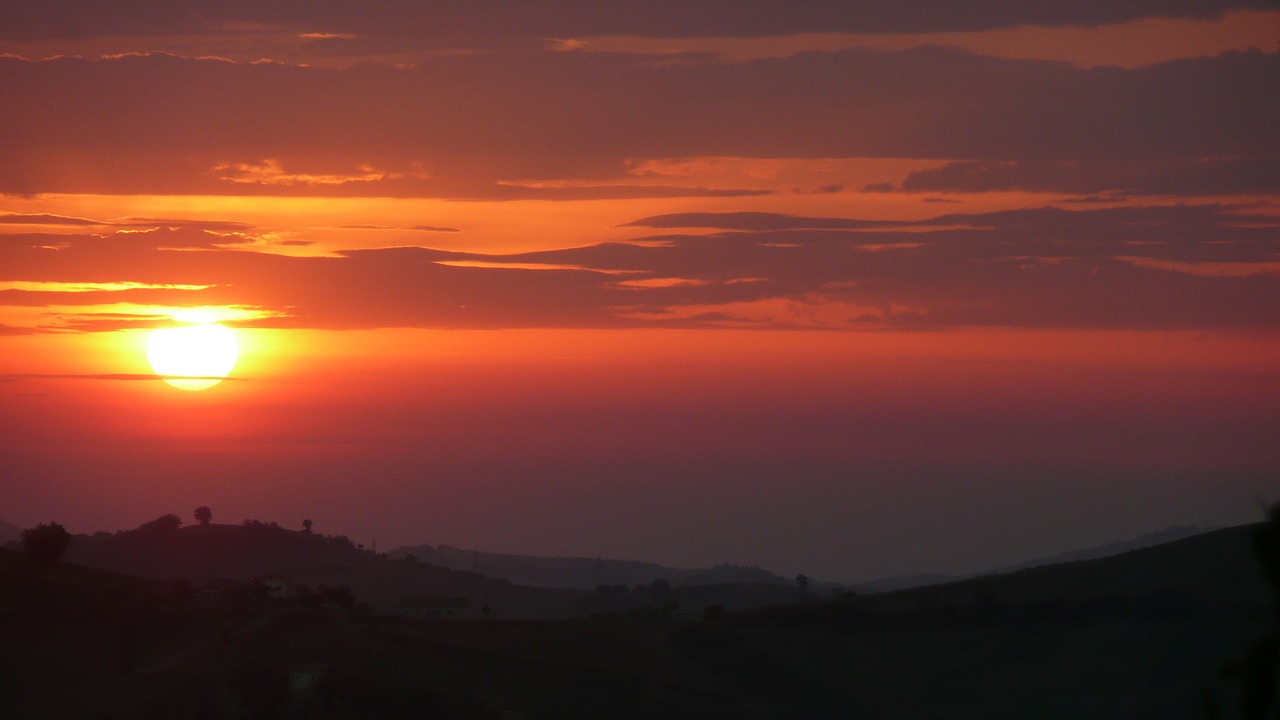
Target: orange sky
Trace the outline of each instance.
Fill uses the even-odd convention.
[[[205,503],[220,520],[301,518],[383,544],[438,542],[504,551],[627,556],[677,564],[735,562],[841,580],[921,571],[971,571],[1178,523],[1251,521],[1259,498],[1275,500],[1279,395],[1280,141],[1280,12],[1256,2],[1193,3],[1162,17],[1136,1],[1055,7],[985,0],[965,14],[911,12],[894,3],[729,6],[657,2],[609,12],[571,0],[550,15],[503,2],[296,9],[119,1],[80,9],[19,1],[0,11],[0,273],[0,517],[21,526],[58,519],[77,532],[125,527]],[[156,381],[144,355],[148,332],[200,307],[237,331],[242,353],[230,380],[195,394]]]

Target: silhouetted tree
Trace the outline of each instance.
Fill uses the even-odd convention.
[[[617,610],[624,604],[623,602],[630,591],[628,587],[622,584],[614,585],[602,585],[597,586],[594,591],[594,603],[600,610]]]
[[[145,534],[169,534],[177,532],[183,524],[181,518],[174,514],[167,514],[156,519],[143,524],[137,528],[137,532]]]
[[[350,609],[354,607],[356,603],[354,595],[348,586],[339,584],[335,586],[320,585],[317,594],[319,598],[319,604],[323,604],[333,605],[343,609]]]
[[[313,525],[312,520],[308,519],[303,519],[302,524],[303,528],[306,533],[312,533],[312,526]]]
[[[807,589],[809,585],[810,580],[807,576],[803,574],[799,574],[796,578],[796,582],[797,586],[801,589]]]
[[[212,519],[212,512],[210,508],[206,506],[200,506],[195,509],[194,514],[195,519],[202,525],[208,525]]]
[[[656,605],[662,605],[672,600],[672,594],[673,590],[672,585],[667,579],[659,578],[651,582],[649,586],[649,593],[650,601]]]
[[[29,558],[38,565],[47,566],[56,565],[64,554],[71,539],[71,535],[59,523],[48,523],[24,530],[21,534],[21,541]]]

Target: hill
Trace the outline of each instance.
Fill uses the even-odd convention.
[[[1012,573],[1023,569],[1082,560],[1097,559],[1120,554],[1133,550],[1167,543],[1207,532],[1205,528],[1193,525],[1183,525],[1152,531],[1136,537],[1112,542],[1097,546],[1069,551],[1045,557],[1031,559],[999,567],[983,574],[992,575]],[[875,594],[949,583],[960,581],[973,576],[965,576],[941,574],[916,574],[883,578],[865,582],[854,583],[850,587],[861,594]]]
[[[1251,539],[1258,526],[1229,528],[1101,559],[1070,562],[916,589],[804,606],[788,606],[735,614],[679,632],[690,650],[743,688],[752,683],[800,717],[951,718],[1203,718],[1202,693],[1208,692],[1229,708],[1240,688],[1224,682],[1219,670],[1228,660],[1237,659],[1274,623],[1272,591],[1256,564]]]
[[[473,608],[489,607],[494,614],[512,618],[563,617],[579,612],[585,593],[520,586],[503,580],[413,562],[397,561],[358,547],[344,536],[328,536],[284,529],[272,523],[250,522],[240,525],[209,524],[181,527],[175,516],[166,516],[129,531],[75,536],[67,550],[66,561],[115,572],[162,580],[185,579],[198,586],[223,578],[243,582],[253,578],[279,578],[287,585],[348,586],[359,600],[387,613],[396,610],[405,598],[461,598],[469,600]]]
[[[118,605],[132,598],[143,597],[169,585],[165,582],[126,576],[106,571],[65,564],[52,569],[34,566],[22,552],[0,548],[0,613],[37,609],[43,611],[72,607]]]
[[[1074,561],[1096,559],[1121,554],[1129,551],[1168,543],[1207,532],[1206,528],[1194,525],[1180,525],[1153,531],[1131,538],[1112,542],[1097,546],[1075,550],[1004,566],[992,570],[989,574],[1002,574],[1036,566],[1058,564]]]
[[[406,599],[467,599],[469,615],[483,611],[495,617],[514,619],[560,618],[598,614],[669,612],[682,607],[696,612],[711,604],[737,609],[811,600],[818,596],[768,575],[774,582],[725,582],[693,586],[675,585],[664,578],[647,583],[594,586],[592,591],[533,586],[427,562],[408,554],[395,559],[355,546],[348,538],[282,529],[276,524],[253,521],[238,525],[210,524],[182,527],[177,516],[166,516],[129,531],[75,536],[69,547],[65,561],[110,571],[164,581],[182,579],[199,588],[221,578],[241,582],[256,578],[315,590],[321,586],[350,588],[356,598],[382,612],[395,612]],[[759,573],[725,572],[726,576],[760,577]]]
[[[70,566],[37,572],[12,553],[0,554],[0,588],[79,587],[65,602],[50,608],[28,603],[0,613],[0,671],[9,682],[0,687],[0,717],[208,717],[675,718],[742,717],[763,719],[868,717],[886,719],[1154,718],[1188,720],[1203,718],[1199,694],[1209,689],[1228,705],[1236,688],[1219,679],[1218,667],[1239,656],[1266,630],[1270,595],[1253,561],[1247,528],[1232,528],[1099,560],[1080,561],[882,595],[796,603],[749,611],[716,610],[696,615],[638,615],[539,621],[419,621],[368,614],[264,605],[227,611],[170,603],[103,603],[154,583]],[[289,690],[290,678],[311,677],[315,685]],[[665,584],[650,585],[647,592],[667,592]]]
[[[865,597],[862,607],[889,610],[930,606],[935,608],[1058,603],[1121,602],[1148,600],[1211,607],[1258,608],[1266,605],[1269,589],[1254,563],[1250,535],[1256,526],[1240,526],[1207,532],[1156,546],[1142,548],[1102,558],[1036,566],[1010,573],[987,575],[934,586]]]
[[[429,564],[459,570],[467,570],[525,585],[571,589],[590,590],[602,585],[647,585],[662,578],[676,585],[753,584],[794,584],[794,579],[788,579],[757,567],[722,564],[710,568],[694,569],[670,567],[648,562],[580,557],[551,557],[471,551],[449,546],[425,544],[398,548],[389,553],[392,558],[413,557]]]
[[[11,542],[16,542],[20,540],[21,533],[21,529],[16,526],[9,523],[0,518],[0,546],[4,545]]]
[[[964,579],[960,576],[941,574],[913,574],[882,578],[872,581],[852,584],[851,588],[860,594],[870,594],[885,593],[946,583]]]

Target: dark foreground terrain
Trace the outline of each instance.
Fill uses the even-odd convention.
[[[1270,593],[1254,562],[1247,528],[1232,528],[1110,558],[1051,566],[905,592],[841,598],[748,611],[685,607],[665,614],[631,613],[557,620],[409,619],[365,609],[298,605],[250,593],[210,597],[173,584],[69,565],[39,568],[17,552],[0,552],[0,717],[93,720],[147,718],[1090,718],[1202,718],[1206,689],[1231,713],[1237,688],[1218,671],[1270,628]]]

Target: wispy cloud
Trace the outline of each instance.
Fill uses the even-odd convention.
[[[159,56],[39,62],[0,58],[0,86],[9,102],[0,130],[11,141],[0,149],[0,191],[27,194],[42,192],[333,194],[507,199],[748,195],[771,190],[757,186],[687,186],[672,174],[652,188],[635,173],[645,158],[716,157],[763,158],[915,158],[953,161],[951,170],[916,175],[903,187],[925,191],[993,187],[1044,187],[1089,192],[1130,187],[1139,192],[1248,191],[1272,186],[1265,171],[1280,153],[1270,119],[1280,115],[1280,99],[1271,91],[1280,75],[1280,55],[1274,52],[1235,52],[1132,69],[1072,67],[1058,63],[990,58],[940,47],[900,51],[846,50],[730,64],[658,67],[631,56],[520,51],[435,58],[428,68],[361,66],[340,70],[263,65],[251,66]],[[193,86],[216,104],[188,102]],[[1052,168],[1071,170],[1053,181]]]
[[[117,246],[88,237],[55,251],[29,244],[0,245],[11,279],[0,300],[9,304],[39,304],[46,296],[83,297],[86,304],[103,303],[103,295],[148,297],[155,302],[235,305],[259,309],[240,324],[279,327],[356,328],[381,327],[566,327],[721,326],[730,321],[761,327],[867,328],[990,326],[1022,327],[1273,328],[1280,289],[1276,276],[1280,222],[1273,217],[1221,205],[1167,205],[1066,210],[1058,207],[941,215],[921,220],[891,222],[757,213],[682,213],[638,219],[626,227],[712,230],[699,234],[638,234],[630,241],[525,253],[483,254],[410,247],[342,251],[332,257],[295,258],[226,249],[195,254],[165,252],[157,242]],[[64,309],[46,329],[89,331],[144,326],[152,317],[88,312],[78,317]],[[84,293],[35,293],[48,282],[78,284]]]
[[[1011,2],[1007,0],[978,0],[966,4],[964,12],[943,12],[944,4],[904,4],[890,0],[870,0],[854,7],[838,0],[822,0],[797,6],[762,0],[711,0],[693,5],[677,0],[658,0],[636,9],[581,0],[559,2],[555,13],[520,3],[449,1],[424,4],[350,7],[331,5],[320,15],[315,8],[276,2],[231,5],[210,0],[192,3],[186,11],[176,11],[160,0],[133,1],[127,5],[108,3],[96,8],[22,1],[6,4],[0,16],[1,38],[14,39],[143,35],[251,32],[269,28],[291,29],[294,34],[313,41],[340,40],[371,36],[385,39],[409,36],[421,41],[481,34],[544,38],[561,38],[628,34],[646,37],[753,37],[812,32],[933,32],[1007,28],[1021,25],[1090,26],[1149,17],[1217,18],[1230,9],[1271,9],[1265,0],[1152,4],[1138,0],[1089,1],[1063,5],[1050,2]]]

